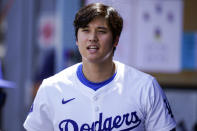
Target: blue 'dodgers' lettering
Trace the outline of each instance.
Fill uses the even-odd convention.
[[[76,131],[112,131],[113,128],[117,129],[121,127],[124,124],[128,127],[124,129],[119,130],[122,131],[128,131],[133,129],[139,126],[141,122],[141,121],[137,115],[137,112],[132,112],[130,113],[125,114],[122,116],[117,115],[114,119],[111,117],[109,117],[103,120],[103,113],[100,113],[99,116],[99,120],[94,122],[90,125],[86,123],[85,123],[80,126],[78,125],[76,121],[69,119],[64,120],[59,123],[59,127],[60,131],[71,131],[69,130]]]
[[[60,131],[64,131],[65,130],[66,131],[68,131],[69,127],[68,129],[70,123],[70,127],[71,125],[73,127],[73,131],[78,131],[78,125],[75,121],[68,119],[61,121],[59,125],[59,127]],[[63,129],[64,129],[64,130],[63,130]]]

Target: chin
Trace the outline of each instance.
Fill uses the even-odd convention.
[[[83,60],[85,63],[85,61],[89,63],[98,63],[102,61],[101,59],[95,58],[84,58],[83,56]]]
[[[89,56],[83,57],[83,61],[84,61],[92,63],[99,63],[112,60],[112,55],[108,54],[110,55],[101,56],[97,56],[99,55],[95,56],[91,55]]]

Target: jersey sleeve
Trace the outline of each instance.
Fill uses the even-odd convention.
[[[158,83],[155,79],[153,79],[149,89],[148,92],[146,102],[146,112],[147,112],[145,124],[147,131],[169,131],[176,127],[176,123],[173,114],[166,96]]]
[[[50,114],[48,105],[47,100],[46,90],[44,85],[43,82],[39,89],[37,93],[33,103],[30,109],[30,111],[23,125],[26,130],[31,131],[53,131],[52,121],[51,123],[50,118]]]

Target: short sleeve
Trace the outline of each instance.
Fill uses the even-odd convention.
[[[53,131],[53,128],[52,123],[49,116],[50,116],[49,109],[48,105],[47,100],[46,90],[44,85],[43,82],[39,89],[37,93],[33,103],[30,109],[30,111],[23,125],[26,130],[31,131]]]
[[[147,131],[169,131],[176,127],[176,122],[175,122],[173,114],[166,96],[158,83],[155,79],[153,79],[149,89],[148,92],[146,107],[147,114],[145,124]]]

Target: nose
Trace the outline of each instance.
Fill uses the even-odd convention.
[[[98,40],[97,33],[96,32],[92,32],[91,34],[90,32],[89,41],[92,42],[97,42]]]

